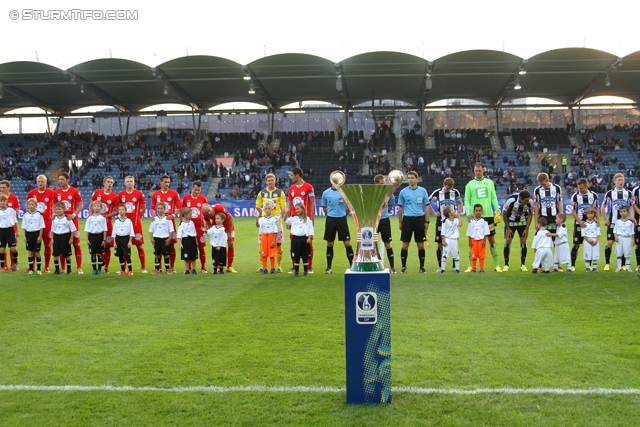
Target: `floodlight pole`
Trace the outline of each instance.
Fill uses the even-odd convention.
[[[267,132],[268,136],[270,136],[272,141],[274,138],[274,112],[273,110],[269,108],[268,111],[268,128]]]
[[[344,113],[344,117],[343,136],[343,143],[349,131],[349,106],[348,102],[345,106]]]
[[[202,114],[199,114],[198,126],[197,130],[197,134],[196,134],[198,139],[196,140],[199,141],[202,139],[200,138],[201,122]]]
[[[195,135],[196,130],[195,121],[195,111],[192,105],[192,109],[191,113],[192,117],[193,131]]]
[[[120,133],[120,137],[122,138],[123,134],[122,120],[121,119],[120,110],[118,110],[118,117]]]

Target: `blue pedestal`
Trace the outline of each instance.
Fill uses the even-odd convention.
[[[390,275],[388,270],[368,273],[347,271],[345,275],[346,362],[346,389],[347,403],[391,403],[391,351],[390,316]]]

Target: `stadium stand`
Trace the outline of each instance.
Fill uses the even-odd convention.
[[[251,133],[210,133],[196,150],[191,132],[150,133],[137,133],[123,140],[118,137],[93,134],[67,134],[3,135],[0,141],[0,176],[12,182],[12,191],[24,202],[27,192],[35,186],[35,176],[46,172],[54,189],[57,185],[57,175],[64,170],[72,173],[72,185],[80,189],[83,199],[88,200],[95,188],[101,188],[103,176],[112,175],[116,181],[116,189],[121,189],[124,177],[130,174],[136,177],[138,187],[149,194],[158,188],[160,175],[167,173],[172,177],[173,186],[182,196],[190,191],[191,182],[199,178],[203,183],[203,194],[207,193],[210,185],[216,184],[215,199],[254,199],[264,183],[266,173],[274,173],[278,179],[277,187],[287,190],[289,183],[289,169],[298,165],[304,169],[306,180],[313,184],[319,196],[329,185],[328,174],[337,168],[346,173],[350,183],[371,183],[374,175],[400,167],[406,172],[414,169],[421,175],[421,185],[430,190],[439,187],[445,177],[452,176],[460,191],[472,176],[472,165],[481,160],[487,168],[486,175],[494,180],[499,198],[526,188],[531,190],[537,185],[536,176],[539,171],[551,171],[555,182],[561,184],[566,196],[574,193],[577,179],[584,177],[590,180],[594,189],[601,194],[610,188],[613,174],[624,172],[628,188],[637,185],[640,172],[640,131],[636,125],[612,128],[579,129],[578,138],[582,146],[572,145],[565,129],[513,129],[510,134],[514,141],[515,149],[506,149],[504,139],[509,133],[499,133],[500,148],[496,150],[491,145],[486,129],[438,129],[434,133],[436,148],[425,148],[424,136],[407,129],[399,140],[389,131],[384,138],[375,134],[366,140],[360,131],[345,134],[344,145],[336,141],[334,132],[281,132],[271,144],[262,133],[253,138]],[[232,168],[228,169],[216,163],[215,158],[226,154],[233,158]],[[563,155],[569,160],[566,172],[559,167]],[[397,162],[395,154],[403,142],[405,151]]]
[[[571,145],[566,130],[561,128],[545,129],[533,129],[529,128],[523,129],[517,128],[519,129],[512,129],[511,134],[515,144],[523,144],[526,151],[543,151],[545,148],[549,150],[557,150],[561,148],[570,148]]]

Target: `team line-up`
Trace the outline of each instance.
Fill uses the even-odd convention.
[[[531,223],[534,218],[536,231],[532,245],[535,255],[532,272],[562,271],[561,264],[566,265],[567,273],[574,271],[580,244],[584,243],[583,256],[587,271],[598,272],[601,217],[607,225],[604,270],[609,270],[613,245],[616,241],[617,271],[631,271],[631,246],[636,243],[636,261],[640,264],[640,230],[632,213],[640,214],[640,186],[628,192],[624,187],[624,175],[614,175],[615,187],[607,192],[600,207],[597,194],[589,190],[589,181],[579,179],[576,193],[571,196],[571,213],[574,217],[573,244],[571,250],[563,209],[561,188],[551,182],[545,172],[538,175],[539,184],[532,193],[527,190],[508,196],[501,215],[493,181],[484,177],[484,165],[478,162],[474,167],[474,178],[466,185],[464,205],[468,223],[469,265],[466,272],[484,272],[487,242],[496,272],[508,271],[512,239],[518,234],[520,246],[520,270],[526,272],[527,240]],[[210,205],[201,193],[202,183],[195,180],[189,193],[182,198],[170,187],[171,177],[163,174],[160,179],[161,188],[151,196],[151,212],[155,213],[148,231],[154,250],[154,274],[174,274],[178,247],[185,266],[184,274],[197,274],[196,261],[200,260],[200,273],[206,273],[206,239],[210,242],[213,274],[238,273],[233,267],[235,231],[233,217],[223,204]],[[420,273],[425,273],[425,245],[431,215],[436,217],[437,272],[445,273],[448,259],[453,260],[453,272],[460,273],[459,244],[463,201],[451,178],[445,178],[442,188],[429,193],[418,184],[418,174],[411,170],[407,175],[408,186],[401,190],[397,202],[393,194],[383,209],[378,229],[379,239],[384,243],[391,274],[396,273],[389,212],[397,204],[401,246],[401,273],[407,273],[408,251],[412,237],[417,246]],[[80,192],[70,185],[69,174],[61,173],[56,191],[47,187],[47,176],[37,176],[37,187],[29,192],[21,227],[28,254],[28,274],[42,275],[41,247],[44,242],[44,273],[71,274],[72,247],[75,256],[78,274],[82,274],[82,251],[78,215],[84,206]],[[314,227],[316,200],[313,185],[304,181],[302,168],[296,167],[290,171],[291,184],[287,193],[275,187],[276,179],[272,173],[266,176],[266,186],[258,195],[254,214],[259,233],[261,268],[256,272],[264,274],[281,273],[284,238],[283,221],[290,230],[291,273],[298,277],[302,266],[304,276],[312,275]],[[102,188],[94,192],[84,229],[94,276],[109,272],[112,247],[120,264],[119,275],[132,275],[131,246],[137,247],[142,273],[147,273],[142,218],[147,206],[143,192],[136,189],[134,177],[129,176],[125,178],[125,189],[116,194],[113,190],[114,178],[105,177]],[[347,219],[350,208],[336,187],[330,187],[322,193],[321,206],[326,218],[324,237],[326,244],[326,274],[331,274],[336,236],[344,244],[348,261],[352,264],[354,256]],[[16,196],[10,193],[10,181],[2,181],[0,199],[0,272],[17,271],[19,231],[17,220],[20,204]],[[504,265],[500,266],[495,242],[496,226],[504,218]],[[386,184],[385,176],[376,175],[374,184]],[[54,271],[50,269],[51,257],[54,261]]]

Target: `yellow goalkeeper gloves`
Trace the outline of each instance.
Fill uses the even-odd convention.
[[[499,209],[497,210],[496,211],[494,217],[494,225],[496,225],[502,222],[502,217]]]

